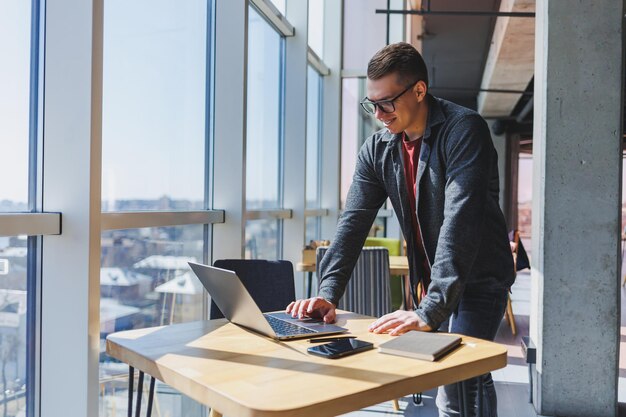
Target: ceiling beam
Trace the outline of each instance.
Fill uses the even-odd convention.
[[[482,79],[481,88],[487,90],[492,89],[525,90],[534,73],[534,51],[535,19],[521,19],[502,16],[497,19]],[[492,117],[509,116],[522,95],[481,92],[477,98],[478,110],[483,116]],[[507,13],[515,12],[528,13],[535,11],[535,0],[501,0],[500,12]]]

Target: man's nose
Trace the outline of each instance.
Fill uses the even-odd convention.
[[[381,110],[380,106],[376,105],[375,108],[374,114],[377,119],[380,120],[383,118],[386,113]]]

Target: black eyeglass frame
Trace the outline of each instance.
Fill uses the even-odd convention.
[[[420,81],[418,80],[405,88],[404,90],[394,97],[390,99],[374,101],[369,100],[367,97],[360,101],[360,104],[364,111],[369,114],[375,114],[377,106],[384,113],[391,113],[395,111],[395,106],[394,102],[398,99],[413,87]],[[382,106],[389,103],[392,109],[390,111],[386,111]],[[369,104],[374,105],[373,112],[365,106]]]

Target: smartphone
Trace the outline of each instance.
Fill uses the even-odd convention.
[[[356,339],[344,339],[333,342],[308,348],[307,351],[311,354],[331,359],[339,358],[360,352],[372,349],[373,345],[372,343],[363,341]]]

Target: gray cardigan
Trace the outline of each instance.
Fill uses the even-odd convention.
[[[496,153],[487,124],[478,113],[450,102],[428,95],[429,105],[427,124],[423,138],[417,175],[418,192],[416,198],[417,216],[427,258],[431,268],[431,284],[416,313],[432,328],[436,328],[454,312],[464,291],[480,291],[485,288],[510,288],[515,277],[505,221],[498,202],[499,186]],[[352,183],[332,244],[319,266],[321,280],[319,295],[336,305],[343,294],[366,237],[379,209],[389,197],[406,240],[411,282],[415,285],[422,274],[423,260],[416,248],[416,238],[411,219],[411,208],[404,176],[401,135],[394,135],[383,129],[368,138],[360,150]]]

